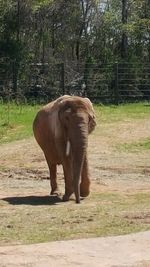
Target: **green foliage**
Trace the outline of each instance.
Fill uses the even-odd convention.
[[[47,5],[52,3],[55,1],[53,0],[32,0],[32,6],[36,8],[39,8],[46,5],[47,7]]]
[[[44,43],[46,56],[48,56],[48,46],[50,45],[53,50],[51,56],[53,57],[54,53],[59,53],[59,56],[64,56],[73,59],[77,56],[77,46],[79,45],[79,56],[82,60],[86,58],[88,54],[99,60],[103,60],[107,63],[112,58],[113,53],[117,56],[113,60],[118,59],[119,54],[119,50],[115,53],[116,50],[120,45],[122,30],[126,29],[127,33],[134,33],[134,39],[136,39],[136,34],[142,27],[143,35],[143,39],[145,33],[149,28],[149,5],[144,3],[146,1],[134,1],[128,0],[128,22],[126,25],[122,24],[122,8],[121,1],[115,0],[111,0],[104,4],[103,1],[80,1],[71,1],[67,2],[62,0],[61,1],[45,0],[36,0],[28,1],[29,0],[4,1],[0,0],[1,7],[0,18],[1,23],[0,30],[0,34],[7,43],[8,36],[11,39],[16,39],[17,30],[21,32],[19,38],[23,43],[24,47],[28,47],[29,38],[30,39],[38,44],[38,41],[43,32],[45,37],[47,34],[49,37],[43,39]],[[39,60],[42,52],[40,48],[38,52],[38,58]],[[35,53],[35,48],[33,44],[32,50],[33,56]],[[97,54],[101,49],[101,54]],[[11,52],[16,48],[12,48]],[[128,48],[130,51],[130,44]],[[112,55],[109,54],[111,50]],[[20,6],[18,8],[18,2]]]
[[[73,82],[74,78],[74,73],[72,73],[72,61],[76,62],[76,70],[81,78],[83,73],[80,71],[79,66],[85,67],[88,58],[92,58],[94,63],[101,67],[105,64],[114,64],[116,61],[134,63],[135,66],[142,61],[150,64],[150,6],[149,1],[141,0],[127,0],[127,10],[123,10],[123,6],[123,1],[117,0],[102,1],[98,0],[90,0],[86,1],[82,0],[61,1],[47,0],[20,0],[8,1],[0,0],[0,61],[12,60],[17,63],[16,67],[7,78],[7,74],[3,79],[5,80],[13,77],[15,85],[12,90],[16,93],[19,79],[21,84],[30,79],[27,77],[28,67],[31,62],[37,62],[48,63],[53,65],[62,62],[69,66],[69,73],[67,69],[68,76],[65,81]],[[100,90],[98,83],[90,89],[97,95]],[[126,13],[126,22],[123,22],[123,11]],[[105,87],[101,89],[104,94],[107,89]],[[133,74],[133,78],[137,81],[137,76]],[[103,79],[107,79],[107,75],[104,75]],[[136,89],[135,87],[134,94],[136,96]],[[110,83],[113,82],[112,76]],[[132,88],[136,85],[133,83]]]

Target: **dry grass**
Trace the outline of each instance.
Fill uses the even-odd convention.
[[[81,205],[75,205],[74,200],[64,204],[58,197],[50,197],[39,194],[33,195],[17,196],[5,197],[1,199],[0,204],[1,209],[0,220],[1,221],[0,228],[0,245],[15,243],[33,243],[49,241],[81,238],[90,237],[115,235],[141,231],[150,229],[150,213],[148,208],[150,201],[149,193],[143,193],[130,195],[108,192],[92,193],[88,200],[83,200]]]

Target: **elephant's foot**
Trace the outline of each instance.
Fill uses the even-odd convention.
[[[65,202],[69,201],[70,196],[64,194],[62,200]]]
[[[59,196],[60,194],[59,190],[58,189],[57,187],[56,189],[52,189],[50,193],[50,195],[52,195]]]
[[[65,192],[65,194],[64,194],[62,199],[64,202],[69,201],[70,196],[72,195],[73,191],[69,191],[71,192]]]
[[[84,198],[88,196],[90,193],[90,191],[80,191],[80,196]]]
[[[80,196],[83,197],[87,197],[90,193],[90,181],[86,181],[86,184],[85,182],[80,184]]]

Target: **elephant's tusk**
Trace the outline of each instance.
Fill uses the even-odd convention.
[[[69,156],[70,152],[70,141],[68,139],[66,147],[66,156]]]

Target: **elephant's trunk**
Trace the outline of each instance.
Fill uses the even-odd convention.
[[[80,179],[81,173],[83,162],[84,156],[83,156],[80,158],[78,156],[78,161],[80,160],[80,162],[78,162],[76,160],[76,156],[73,160],[73,184],[74,190],[76,201],[76,203],[80,203]]]
[[[75,127],[75,129],[71,131],[72,133],[70,137],[71,148],[72,156],[72,166],[73,182],[74,190],[76,201],[76,203],[80,203],[80,181],[81,173],[85,156],[86,151],[87,147],[88,137],[88,127],[87,123],[83,123],[83,122],[79,124],[78,123],[78,127]]]

